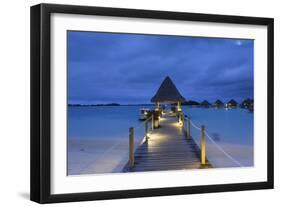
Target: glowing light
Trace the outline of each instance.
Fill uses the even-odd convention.
[[[183,125],[183,123],[180,119],[179,124],[179,126],[182,127]]]

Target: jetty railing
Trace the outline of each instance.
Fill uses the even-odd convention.
[[[192,139],[200,150],[200,160],[202,167],[211,164],[207,162],[210,161],[213,166],[216,167],[214,164],[223,162],[224,159],[225,165],[233,166],[237,166],[241,167],[243,165],[229,153],[228,153],[226,149],[216,142],[215,140],[209,133],[204,125],[199,126],[199,125],[194,123],[191,118],[185,115],[181,112],[182,113],[178,113],[178,120],[180,125],[184,131],[187,140]],[[153,115],[144,121],[139,125],[135,127],[129,127],[129,146],[128,167],[130,168],[134,167],[135,161],[135,152],[138,147],[149,139],[149,135],[154,129],[154,119]]]
[[[205,126],[203,125],[199,126],[192,121],[188,116],[184,115],[182,112],[179,116],[179,120],[180,124],[182,124],[183,129],[186,134],[187,139],[193,139],[200,150],[201,152],[200,158],[201,160],[201,165],[204,165],[203,166],[207,164],[207,158],[212,161],[212,158],[216,159],[220,158],[220,162],[221,162],[223,158],[222,157],[226,158],[231,161],[231,163],[235,166],[240,166],[238,167],[244,166],[236,159],[221,146],[217,143],[213,137],[208,133]]]
[[[129,130],[129,159],[128,164],[131,169],[134,166],[135,154],[136,149],[140,146],[143,142],[148,141],[149,137],[149,133],[151,133],[154,129],[154,115],[152,114],[149,118],[144,121],[139,125],[136,127],[130,127]],[[143,130],[143,134],[141,136],[139,140],[138,138],[140,137],[136,137],[136,133],[134,132],[137,130]]]

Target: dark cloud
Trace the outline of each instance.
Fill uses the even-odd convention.
[[[68,32],[68,99],[70,103],[106,103],[110,102],[129,103],[148,103],[158,88],[164,78],[169,75],[177,86],[180,91],[186,98],[200,101],[206,99],[212,101],[218,98],[225,101],[233,97],[239,101],[245,98],[253,98],[253,40],[224,39],[218,38],[203,38],[171,36],[147,35],[122,34],[87,32],[73,32]]]

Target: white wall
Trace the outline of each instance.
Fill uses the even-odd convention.
[[[196,0],[192,1],[184,0],[158,1],[154,0],[118,0],[99,1],[95,0],[45,1],[2,1],[1,5],[0,60],[0,92],[1,96],[0,105],[0,137],[1,141],[0,150],[0,193],[1,197],[0,202],[0,206],[35,206],[36,204],[28,200],[29,194],[29,78],[29,7],[40,2],[89,5],[100,6],[123,7],[142,9],[171,10],[176,11],[227,14],[234,15],[257,16],[271,17],[275,18],[275,129],[275,190],[265,190],[241,192],[219,193],[163,197],[128,199],[109,201],[55,204],[54,206],[90,206],[94,205],[101,206],[149,206],[153,205],[164,206],[182,206],[193,205],[200,206],[213,205],[220,206],[263,205],[280,202],[278,198],[281,194],[280,183],[280,161],[281,155],[279,147],[281,143],[280,138],[281,132],[278,123],[280,123],[280,110],[279,106],[281,105],[280,92],[281,87],[280,72],[281,61],[276,56],[280,56],[281,18],[280,6],[277,1],[259,1],[231,0],[233,1],[217,0],[206,1]]]

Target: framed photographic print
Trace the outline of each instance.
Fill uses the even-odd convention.
[[[44,4],[31,7],[31,200],[41,203],[93,200],[216,192],[273,188],[273,19],[269,18],[201,14],[145,10]]]

